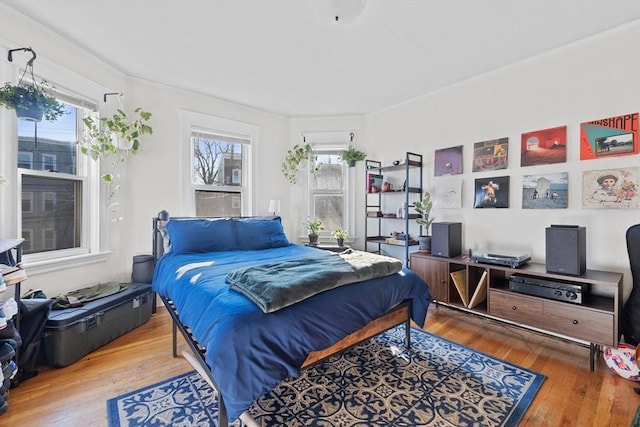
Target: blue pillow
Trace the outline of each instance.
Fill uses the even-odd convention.
[[[179,254],[190,253],[215,252],[237,250],[236,245],[234,229],[234,222],[229,218],[222,218],[218,219],[173,219],[168,222],[166,226],[171,246],[171,253]]]
[[[239,250],[257,250],[282,247],[291,245],[285,234],[282,226],[280,217],[268,218],[258,219],[254,218],[236,219],[236,238]]]

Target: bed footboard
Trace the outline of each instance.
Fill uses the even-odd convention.
[[[320,362],[325,359],[396,326],[405,323],[405,346],[408,350],[411,346],[411,302],[407,300],[399,304],[379,318],[373,320],[362,328],[345,337],[333,345],[323,350],[315,351],[310,353],[301,367],[303,369]],[[219,391],[210,369],[206,363],[206,349],[200,345],[187,327],[180,322],[179,315],[172,300],[160,295],[164,305],[171,316],[173,321],[172,336],[173,357],[177,357],[177,331],[180,331],[191,351],[195,357],[187,359],[194,367],[218,392],[219,404],[218,427],[228,427],[228,422],[226,409],[223,397]]]

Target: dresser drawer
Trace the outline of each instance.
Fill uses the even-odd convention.
[[[605,313],[581,306],[550,301],[544,301],[542,323],[541,327],[546,330],[593,343],[615,346],[616,344],[613,334],[614,329],[614,318],[613,314]]]
[[[537,298],[533,298],[508,292],[503,292],[491,290],[489,301],[489,314],[498,317],[518,323],[535,326],[540,322],[543,315],[543,301]]]

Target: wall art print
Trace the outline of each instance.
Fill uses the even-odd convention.
[[[522,209],[559,209],[568,207],[568,172],[555,173],[528,175],[523,175]]]
[[[474,143],[473,162],[472,172],[477,172],[499,170],[507,168],[508,152],[508,137],[497,139]]]
[[[435,150],[434,161],[434,176],[458,175],[463,173],[463,166],[462,153],[463,145]]]
[[[509,176],[503,176],[501,177],[492,177],[477,179],[475,180],[474,195],[474,208],[509,208]]]
[[[521,166],[530,166],[548,164],[562,163],[566,162],[566,149],[567,130],[566,126],[559,127],[525,133],[521,135]]]
[[[434,208],[440,209],[445,208],[462,208],[462,178],[456,178],[450,177],[440,179],[435,183],[433,191],[434,203]]]
[[[639,153],[638,140],[638,112],[629,114],[601,119],[583,123],[580,126],[580,159],[584,160],[600,158],[607,156],[619,156],[637,154]]]
[[[640,197],[638,196],[639,184],[639,168],[634,167],[630,168],[611,169],[583,171],[582,203],[584,208],[604,208],[615,209],[640,208]]]

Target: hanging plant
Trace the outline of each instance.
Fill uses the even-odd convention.
[[[67,112],[65,106],[54,97],[46,92],[46,88],[54,88],[43,81],[40,86],[33,84],[25,84],[13,85],[7,82],[0,89],[0,104],[6,108],[15,110],[17,118],[31,121],[40,122],[43,118],[48,121],[54,121]]]
[[[340,159],[345,162],[346,162],[349,167],[354,167],[356,162],[365,160],[367,156],[365,152],[356,149],[352,146],[348,146],[350,147],[346,150],[342,151],[340,155]]]
[[[313,160],[314,164],[310,171],[311,172],[315,172],[319,170],[320,166],[315,163],[316,157],[311,155],[313,152],[310,144],[301,145],[295,144],[288,152],[282,164],[282,174],[288,179],[291,184],[296,184],[298,181],[298,170],[303,160],[310,161],[308,160]]]
[[[139,106],[134,111],[138,118],[131,120],[122,109],[118,109],[112,116],[95,119],[90,117],[83,119],[86,130],[84,137],[79,143],[81,152],[95,160],[102,159],[115,155],[115,160],[111,162],[114,167],[118,164],[125,161],[129,153],[136,154],[140,147],[140,138],[144,135],[153,133],[152,127],[146,124],[153,114],[142,110]],[[110,173],[106,173],[102,177],[104,181],[111,182],[114,176]]]
[[[50,92],[54,87],[45,81],[38,84],[34,76],[33,69],[33,63],[36,58],[35,52],[30,48],[19,48],[10,50],[8,54],[8,60],[12,63],[12,53],[16,51],[26,51],[31,52],[32,58],[28,61],[17,85],[6,82],[0,89],[0,104],[6,108],[15,110],[17,118],[36,122],[40,122],[43,118],[49,121],[54,121],[67,112],[65,105],[57,100]],[[24,78],[28,71],[31,77],[31,81],[25,81]]]

